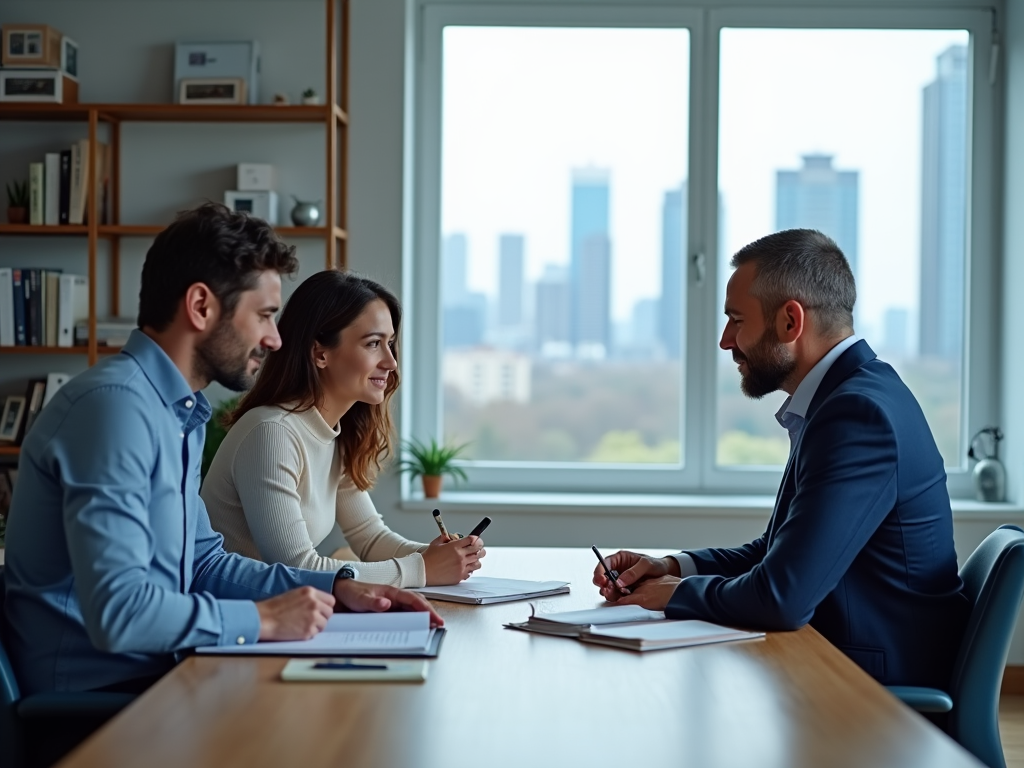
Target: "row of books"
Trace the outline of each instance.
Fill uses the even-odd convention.
[[[88,223],[87,215],[89,194],[88,185],[90,153],[88,139],[80,139],[68,149],[53,153],[46,153],[43,162],[29,163],[29,224],[34,225],[80,225]],[[106,144],[96,143],[97,172],[94,179],[99,223],[108,224],[108,195],[111,155]]]
[[[88,278],[81,275],[65,274],[59,270],[0,267],[0,346],[33,346],[70,347],[75,345],[76,323],[89,319]]]

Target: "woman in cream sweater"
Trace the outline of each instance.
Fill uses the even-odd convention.
[[[256,559],[307,569],[336,570],[347,564],[356,568],[362,580],[408,588],[461,582],[480,566],[484,543],[476,537],[448,541],[440,537],[427,544],[410,541],[387,528],[367,494],[383,461],[391,453],[393,429],[388,405],[399,384],[397,357],[401,310],[398,300],[378,283],[331,269],[311,276],[296,289],[280,317],[281,349],[269,353],[256,383],[229,418],[230,426],[200,490],[214,528],[224,536],[225,549]],[[336,521],[360,562],[351,563],[322,556],[315,549],[331,531]]]

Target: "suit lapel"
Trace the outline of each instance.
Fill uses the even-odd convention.
[[[861,340],[850,347],[833,363],[822,380],[814,396],[806,414],[804,427],[793,444],[778,492],[775,506],[768,528],[768,544],[770,545],[778,526],[787,517],[790,499],[796,492],[795,465],[805,431],[815,412],[840,383],[850,376],[853,372],[877,357],[865,340]]]

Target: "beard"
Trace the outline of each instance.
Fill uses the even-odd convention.
[[[784,382],[796,368],[796,361],[781,342],[773,327],[765,328],[761,337],[745,355],[735,348],[732,353],[735,363],[746,362],[747,374],[741,374],[741,389],[746,396],[753,399],[760,399],[766,395],[781,389]]]
[[[256,375],[249,373],[249,359],[254,358],[261,361],[266,355],[266,350],[262,348],[251,349],[239,338],[228,318],[219,321],[208,338],[196,351],[195,372],[202,378],[208,381],[215,381],[231,391],[239,392],[251,389],[255,382]]]

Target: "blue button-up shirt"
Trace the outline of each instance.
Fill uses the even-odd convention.
[[[173,665],[177,652],[199,646],[256,642],[260,624],[254,601],[306,584],[330,593],[335,574],[270,566],[223,551],[221,536],[212,530],[199,490],[201,455],[211,407],[203,393],[193,392],[177,367],[151,338],[135,330],[122,351],[69,381],[42,411],[24,442],[6,537],[6,594],[7,646],[24,693],[85,690],[161,673]]]

